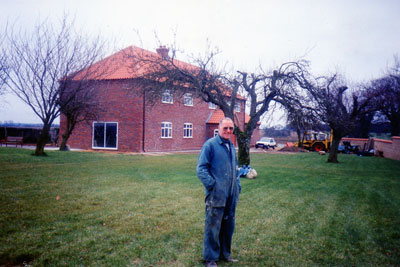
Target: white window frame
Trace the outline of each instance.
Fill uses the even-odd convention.
[[[218,135],[219,133],[219,129],[214,129],[214,137]]]
[[[211,102],[208,102],[209,108],[210,109],[216,109],[217,107],[217,105]]]
[[[190,93],[185,93],[184,96],[184,106],[193,106],[193,95]]]
[[[162,122],[161,125],[161,138],[164,139],[172,138],[172,122]]]
[[[241,106],[240,102],[235,102],[235,109],[234,107],[235,112],[240,112],[241,110]]]
[[[184,123],[184,129],[183,127],[184,132],[183,137],[186,138],[193,138],[193,124],[191,123]]]
[[[171,91],[172,90],[165,90],[162,95],[162,103],[173,104],[173,95]]]
[[[118,150],[118,139],[119,127],[118,122],[108,122],[98,121],[94,121],[92,125],[92,149],[96,149],[113,150]],[[114,147],[108,147],[104,146],[104,147],[95,146],[95,140],[94,142],[95,134],[95,124],[104,124],[104,144],[106,144],[106,138],[107,136],[106,132],[107,128],[106,125],[109,124],[116,124],[116,146]]]

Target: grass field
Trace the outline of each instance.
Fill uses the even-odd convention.
[[[153,156],[100,153],[49,151],[47,157],[31,157],[32,151],[13,148],[0,148],[0,265],[73,266],[201,266],[202,239],[204,218],[203,188],[195,173],[197,154],[184,154]],[[233,243],[233,255],[241,261],[234,266],[400,266],[400,162],[383,158],[359,157],[352,155],[339,155],[340,164],[327,164],[326,157],[314,153],[295,154],[252,154],[252,166],[259,172],[256,180],[242,179],[242,190],[236,216],[236,230]]]

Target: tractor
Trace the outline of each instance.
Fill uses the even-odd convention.
[[[305,133],[303,140],[302,148],[312,151],[318,151],[316,152],[323,151],[328,151],[330,147],[330,145],[332,141],[332,134],[329,134],[321,132],[310,131]],[[297,142],[293,145],[299,147],[299,143]]]

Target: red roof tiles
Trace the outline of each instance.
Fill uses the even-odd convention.
[[[222,110],[220,109],[215,109],[211,114],[208,120],[207,119],[207,123],[212,124],[219,124],[220,120],[224,118],[225,116]],[[245,124],[249,123],[250,117],[246,112],[245,115]],[[235,122],[237,125],[238,123],[236,120],[238,120],[235,113]],[[260,122],[256,123],[259,124],[260,124]]]
[[[221,121],[220,120],[224,118],[225,116],[222,110],[221,109],[217,109],[213,111],[210,117],[207,122],[208,123],[213,124],[217,124]]]
[[[138,78],[155,71],[165,65],[171,64],[171,60],[164,60],[167,48],[161,47],[163,54],[163,58],[159,53],[153,52],[134,46],[130,46],[97,62],[88,68],[76,73],[74,80],[90,79],[95,80],[121,80]],[[179,68],[191,71],[201,70],[199,68],[193,65],[174,59],[173,64]],[[220,85],[225,94],[229,97],[231,92],[229,87],[222,83]],[[244,100],[246,99],[238,94],[236,98]]]
[[[104,80],[131,79],[140,77],[155,69],[157,64],[153,64],[150,62],[157,62],[162,61],[162,57],[157,53],[133,46],[130,46],[97,62],[87,69],[80,71],[73,80],[87,79]],[[174,59],[174,64],[180,67],[188,69],[195,69],[196,67],[187,63]]]

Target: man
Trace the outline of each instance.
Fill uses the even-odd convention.
[[[217,261],[222,260],[230,262],[237,262],[239,261],[231,257],[231,243],[235,225],[235,210],[241,189],[240,179],[237,175],[237,159],[235,149],[230,139],[232,137],[234,126],[233,121],[229,118],[223,118],[219,124],[219,134],[205,142],[199,156],[197,168],[197,174],[205,188],[205,227],[203,245],[203,258],[205,262],[205,266],[217,266]]]

